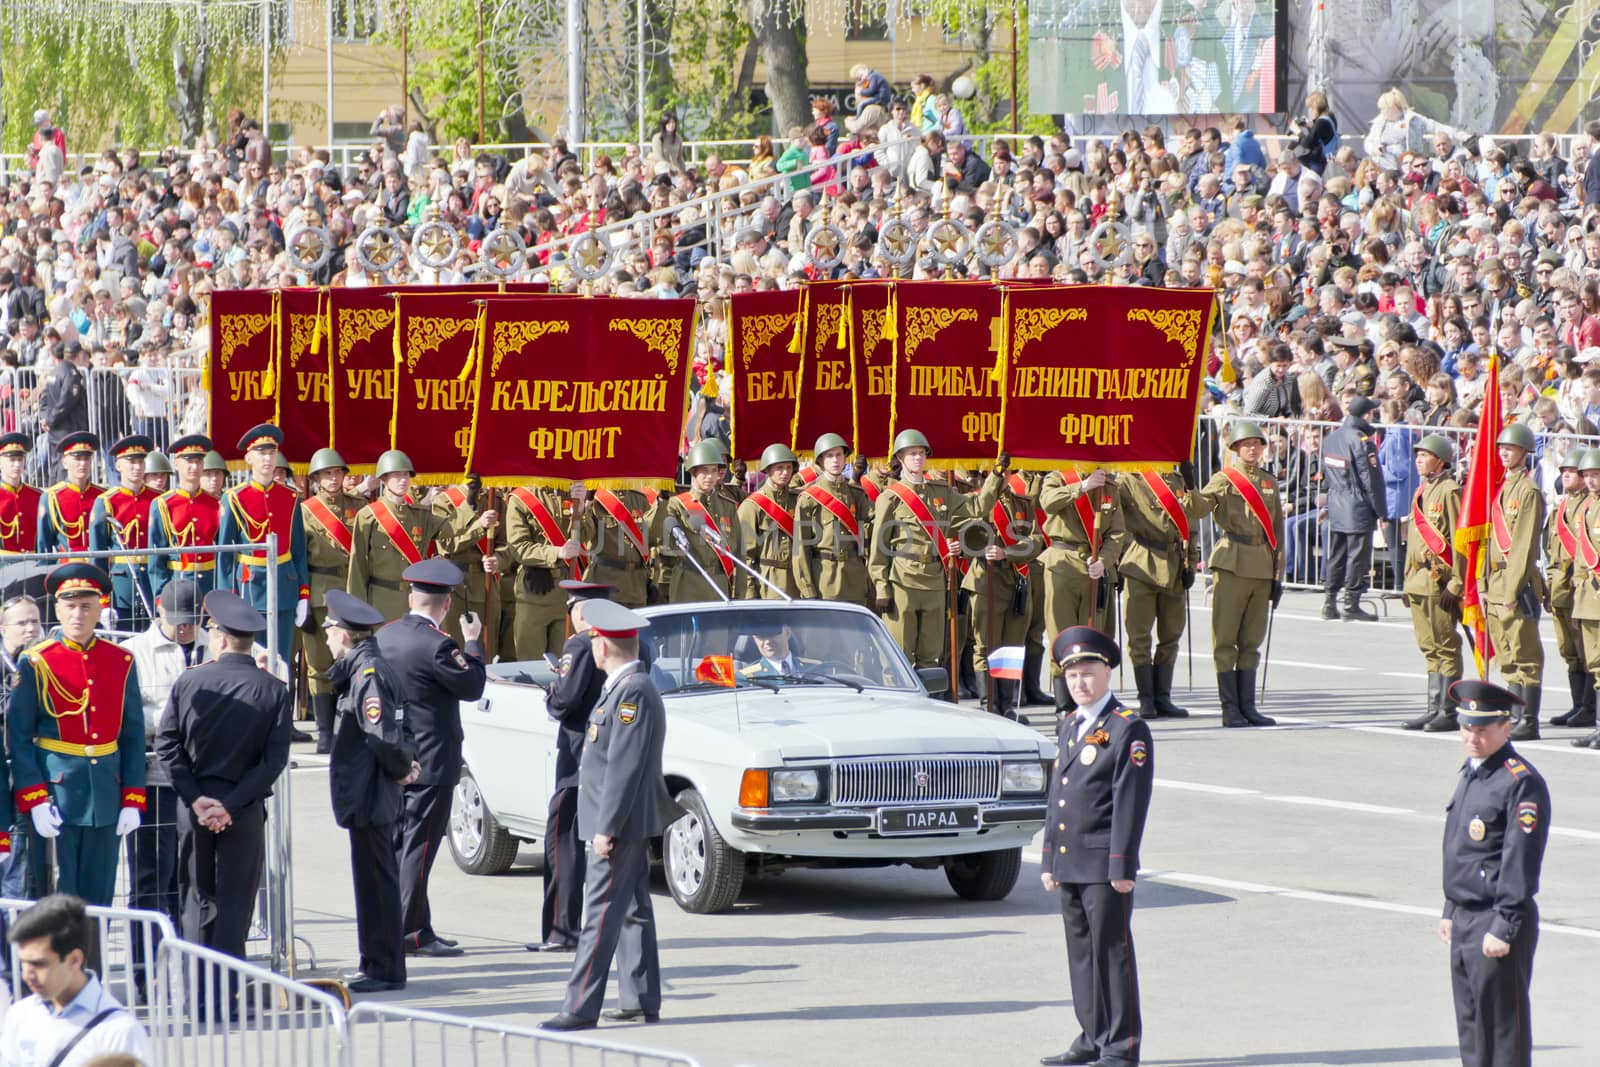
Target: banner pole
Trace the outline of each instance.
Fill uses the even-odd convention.
[[[959,596],[957,576],[959,572],[958,561],[959,543],[952,546],[946,568],[948,633],[949,654],[948,669],[951,703],[960,704],[958,656],[960,651],[958,632],[958,618]],[[954,490],[953,470],[946,470],[946,484],[948,489]]]

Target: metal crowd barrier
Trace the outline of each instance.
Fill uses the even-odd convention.
[[[637,1067],[699,1067],[699,1061],[691,1056],[594,1038],[494,1023],[375,1002],[362,1002],[348,1012],[354,1059],[362,1065],[417,1065],[469,1063],[477,1067],[559,1064],[563,1067],[609,1067],[618,1063]]]
[[[98,974],[103,985],[124,1005],[134,1006],[150,1004],[152,977],[160,948],[177,939],[176,931],[169,917],[159,912],[116,907],[89,907],[88,914],[95,924],[95,937],[90,965]],[[12,1003],[26,995],[15,947],[7,940],[5,944],[6,970]],[[32,900],[0,897],[0,923],[7,932],[18,914],[33,905]]]

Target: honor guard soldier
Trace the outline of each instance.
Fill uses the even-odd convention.
[[[561,1013],[541,1024],[544,1029],[564,1030],[592,1029],[600,1018],[609,971],[616,956],[620,978],[620,1009],[605,1013],[609,1020],[655,1022],[659,1017],[661,994],[656,932],[649,883],[649,842],[681,813],[667,791],[661,768],[667,722],[661,695],[640,660],[638,632],[650,623],[634,612],[604,599],[587,603],[584,614],[592,628],[594,665],[608,675],[589,721],[580,770],[578,829],[591,843],[583,925]]]
[[[21,433],[11,433],[0,437],[0,553],[29,553],[34,551],[39,529],[40,504],[42,497],[40,490],[24,482],[30,437]]]
[[[566,638],[566,596],[559,587],[582,560],[581,549],[574,536],[578,522],[565,508],[560,494],[552,488],[518,487],[510,491],[506,508],[506,545],[510,558],[518,565],[514,582],[515,614],[513,630],[516,660],[537,660],[561,647]]]
[[[1267,440],[1258,423],[1237,419],[1230,428],[1226,445],[1234,454],[1234,464],[1223,468],[1190,501],[1195,517],[1211,514],[1221,535],[1210,556],[1209,567],[1214,575],[1212,622],[1213,656],[1225,727],[1268,726],[1276,724],[1256,709],[1256,674],[1271,612],[1281,599],[1284,522],[1281,501],[1274,477],[1260,466]]]
[[[1428,670],[1428,707],[1423,715],[1403,723],[1403,729],[1442,732],[1457,729],[1455,711],[1450,696],[1451,688],[1462,676],[1461,636],[1457,624],[1464,585],[1464,565],[1453,544],[1461,507],[1461,490],[1452,473],[1456,453],[1449,439],[1432,433],[1422,438],[1414,448],[1415,465],[1422,482],[1411,504],[1412,541],[1406,556],[1403,593],[1411,612],[1415,635]]]
[[[1153,739],[1148,724],[1110,692],[1111,671],[1120,663],[1120,651],[1108,636],[1087,626],[1063,629],[1053,644],[1052,659],[1061,670],[1076,713],[1062,716],[1057,735],[1057,756],[1051,776],[1042,853],[1041,883],[1046,891],[1059,893],[1066,935],[1071,996],[1080,1031],[1066,1051],[1040,1059],[1041,1064],[1137,1065],[1141,1056],[1142,1034],[1138,979],[1131,925],[1135,881],[1140,865],[1140,848],[1153,788]]]
[[[211,620],[211,660],[183,673],[173,688],[157,738],[157,750],[181,802],[178,815],[179,852],[186,873],[182,933],[187,940],[243,960],[265,852],[266,800],[288,763],[290,740],[290,696],[285,683],[257,666],[252,654],[253,643],[267,631],[267,618],[231,591],[214,590],[205,597],[204,607]]]
[[[980,497],[970,498],[925,478],[930,449],[926,436],[915,429],[901,430],[892,444],[893,459],[900,464],[900,477],[880,496],[874,512],[869,572],[877,592],[875,605],[900,647],[918,668],[939,666],[946,641],[948,599],[947,571],[959,565],[949,539],[956,526],[986,515],[998,498],[998,483],[991,478]],[[959,650],[951,650],[951,665]]]
[[[1117,572],[1123,583],[1125,633],[1139,696],[1139,713],[1144,719],[1188,717],[1187,710],[1172,703],[1172,686],[1180,642],[1187,620],[1188,592],[1193,584],[1199,553],[1191,535],[1196,516],[1184,507],[1184,497],[1195,489],[1193,465],[1185,461],[1178,471],[1164,474],[1148,471],[1117,479],[1117,491],[1126,532]]]
[[[1580,631],[1580,645],[1585,655],[1585,682],[1588,687],[1586,702],[1591,712],[1595,707],[1596,686],[1600,686],[1600,448],[1590,448],[1578,457],[1579,468],[1590,494],[1574,523],[1577,540],[1573,582],[1574,590],[1573,617]],[[1571,741],[1573,747],[1586,748],[1600,747],[1600,729],[1594,729],[1584,737]]]
[[[481,642],[482,620],[470,611],[461,615],[462,645],[441,628],[456,590],[466,578],[459,567],[447,559],[435,558],[412,565],[402,575],[410,585],[409,612],[377,632],[378,652],[399,677],[406,719],[420,773],[405,789],[396,842],[405,951],[426,956],[457,956],[463,953],[454,941],[438,937],[432,926],[427,884],[450,818],[451,796],[461,772],[463,736],[459,704],[480,699],[486,683],[485,654]]]
[[[96,498],[91,511],[89,547],[92,551],[122,551],[147,548],[151,507],[158,494],[144,486],[145,459],[153,446],[151,438],[131,434],[112,445],[111,452],[121,484],[103,492]],[[122,621],[135,631],[151,625],[153,606],[145,556],[111,557],[108,569],[114,583],[110,617],[102,617],[108,629]]]
[[[584,614],[587,602],[607,598],[611,587],[566,579],[559,585],[567,600],[572,636],[564,643],[558,677],[546,696],[547,712],[559,725],[556,741],[555,780],[548,807],[543,864],[544,895],[540,941],[526,944],[528,951],[563,952],[575,950],[581,926],[585,872],[585,849],[577,831],[579,769],[589,718],[597,703],[607,675],[595,666],[589,625]]]
[[[1535,901],[1551,822],[1550,794],[1540,773],[1517,754],[1510,742],[1513,709],[1519,699],[1512,693],[1483,681],[1465,680],[1452,687],[1467,758],[1446,814],[1443,869],[1444,906],[1438,936],[1449,945],[1452,988],[1463,1067],[1528,1067],[1532,1062],[1530,983],[1539,931],[1539,911]]]
[[[311,705],[317,728],[316,753],[328,754],[332,744],[336,699],[328,674],[333,662],[322,625],[326,609],[321,607],[329,590],[346,588],[356,520],[369,503],[363,498],[345,493],[342,486],[349,467],[340,454],[329,447],[314,452],[307,471],[312,493],[300,503],[307,547],[307,569],[311,605],[307,624],[301,627]]]
[[[497,584],[501,573],[510,563],[509,553],[495,542],[501,531],[500,511],[487,504],[481,480],[477,475],[469,475],[466,485],[446,487],[435,495],[431,505],[434,513],[445,519],[452,534],[453,550],[439,554],[455,564],[463,573],[463,581],[452,591],[450,607],[440,628],[454,637],[461,636],[460,618],[469,610],[477,615],[482,628],[481,642],[485,648],[485,661],[493,659],[492,635],[498,634],[500,626],[499,598],[490,594],[491,584]]]
[[[67,435],[60,443],[61,457],[65,478],[44,492],[39,510],[36,552],[62,555],[88,550],[90,518],[95,500],[103,490],[89,481],[99,441],[93,433],[82,431]]]
[[[1545,499],[1528,473],[1526,463],[1535,446],[1533,432],[1523,423],[1514,423],[1501,431],[1496,444],[1506,474],[1491,504],[1486,586],[1483,594],[1489,634],[1508,688],[1521,701],[1521,718],[1511,735],[1514,741],[1537,739],[1544,655],[1538,632],[1538,610],[1543,598],[1543,576],[1537,563],[1545,515]]]
[[[721,445],[714,441],[702,441],[691,448],[684,463],[692,488],[671,498],[663,510],[663,548],[671,563],[668,595],[671,603],[732,599],[737,568],[731,557],[743,552],[739,522],[735,507],[718,489],[723,476],[724,457]],[[686,547],[676,543],[675,531],[681,531],[686,540]]]
[[[644,491],[600,489],[593,490],[591,499],[579,514],[576,523],[576,532],[583,556],[589,561],[582,575],[585,581],[613,586],[612,600],[629,607],[643,607],[650,598],[650,570],[653,558],[649,539],[660,499]]]
[[[795,587],[800,597],[852,603],[871,609],[874,605],[874,592],[866,561],[874,506],[862,488],[849,481],[846,473],[849,444],[839,435],[830,433],[818,438],[813,451],[813,461],[818,474],[800,493],[794,508],[794,538],[790,555]]]
[[[1559,462],[1562,495],[1558,506],[1548,517],[1544,538],[1545,572],[1549,608],[1553,619],[1558,651],[1566,666],[1571,702],[1570,710],[1551,718],[1552,725],[1582,727],[1595,725],[1595,691],[1588,674],[1579,626],[1573,614],[1575,592],[1574,577],[1582,512],[1590,496],[1578,467],[1580,457],[1588,449],[1572,448]]]
[[[347,591],[371,605],[389,619],[398,618],[407,611],[407,588],[402,575],[409,566],[454,547],[450,522],[409,498],[415,468],[407,455],[395,449],[382,453],[376,466],[381,494],[359,515],[354,528]]]
[[[290,654],[294,627],[304,625],[309,616],[309,576],[306,570],[306,542],[298,494],[273,480],[283,434],[279,428],[263,423],[245,433],[236,446],[244,453],[250,476],[243,485],[227,490],[220,506],[219,545],[263,545],[269,535],[277,535],[277,603],[275,612],[267,605],[268,561],[265,548],[248,548],[219,555],[217,586],[237,593],[255,609],[268,615],[270,628],[276,632],[276,654],[286,662]]]
[[[86,563],[68,563],[52,570],[45,581],[53,600],[60,633],[29,649],[21,659],[5,722],[18,815],[29,815],[37,837],[54,838],[58,868],[56,890],[78,896],[93,905],[112,905],[118,866],[118,839],[138,828],[146,802],[145,730],[140,692],[132,655],[119,646],[94,636],[103,597],[110,596],[111,580],[101,569]]]
[[[166,492],[170,487],[170,481],[175,472],[167,456],[159,451],[153,451],[146,457],[145,478],[145,486],[157,495]]]
[[[213,449],[208,451],[203,461],[201,483],[202,490],[220,501],[228,485],[229,471],[225,460],[220,453]]]
[[[335,821],[350,834],[359,952],[359,970],[346,976],[346,987],[355,994],[403,989],[406,981],[400,892],[394,830],[403,813],[403,787],[415,781],[420,771],[405,718],[400,678],[379,652],[374,631],[385,622],[382,612],[342,590],[332,590],[326,595],[324,624],[335,663],[329,674],[338,698],[338,717],[330,764],[330,788]]]
[[[1100,629],[1105,628],[1123,542],[1124,519],[1116,505],[1116,491],[1106,470],[1096,470],[1085,477],[1069,468],[1047,473],[1039,492],[1039,508],[1044,512],[1047,547],[1042,555],[1046,639],[1053,643],[1056,636],[1068,627],[1087,624]],[[1059,705],[1065,693],[1057,686],[1056,698]],[[1052,667],[1052,678],[1060,677]]]
[[[149,543],[153,549],[218,544],[221,513],[219,499],[201,489],[204,464],[211,451],[211,439],[199,434],[179,438],[170,445],[177,478],[176,487],[158,496],[152,503],[149,524]],[[183,552],[175,555],[158,555],[150,558],[147,571],[153,595],[159,596],[166,583],[179,576],[196,582],[202,599],[215,585],[216,558],[214,553]]]
[[[798,459],[788,446],[774,442],[763,451],[759,467],[766,476],[765,482],[739,504],[737,512],[744,551],[749,565],[775,587],[792,598],[799,595],[791,560],[795,526],[796,493],[791,489],[798,467]],[[781,599],[778,592],[741,571],[738,584],[741,597],[756,599]]]
[[[964,553],[972,562],[961,586],[969,597],[973,668],[980,697],[990,711],[1015,719],[1021,702],[1017,681],[993,679],[993,701],[990,700],[989,655],[1002,646],[1025,647],[1033,613],[1030,575],[1035,572],[1045,541],[1023,478],[999,472],[990,476],[1005,483],[998,489],[998,498],[983,523],[975,521],[963,528]]]

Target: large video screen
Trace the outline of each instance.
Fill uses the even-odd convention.
[[[1139,116],[1283,112],[1285,71],[1280,50],[1287,36],[1283,0],[1031,0],[1029,7],[1029,89],[1031,110],[1037,113]]]

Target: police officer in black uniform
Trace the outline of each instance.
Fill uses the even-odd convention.
[[[546,1029],[566,1031],[594,1028],[600,1015],[613,956],[619,964],[621,1008],[604,1013],[612,1021],[657,1021],[661,1002],[659,964],[649,881],[649,841],[681,813],[667,791],[662,774],[662,756],[667,724],[661,696],[639,656],[639,631],[650,624],[640,615],[608,600],[592,600],[584,609],[591,629],[595,664],[608,675],[589,723],[580,770],[578,828],[592,843],[583,925],[561,1013],[540,1025]]]
[[[403,789],[421,774],[404,716],[401,679],[380,654],[374,631],[385,622],[382,612],[343,590],[330,590],[325,596],[326,617],[323,623],[335,662],[328,674],[337,695],[337,716],[330,762],[330,786],[335,820],[350,833],[360,968],[343,976],[350,992],[365,993],[404,989],[406,979],[399,881],[394,843],[395,825],[403,813]]]
[[[1059,633],[1051,649],[1077,710],[1062,717],[1057,736],[1058,756],[1051,776],[1040,878],[1046,891],[1059,892],[1065,928],[1071,993],[1080,1032],[1066,1051],[1040,1059],[1045,1066],[1069,1064],[1137,1065],[1143,1039],[1137,971],[1130,923],[1141,841],[1152,792],[1153,746],[1151,731],[1136,709],[1128,709],[1109,690],[1111,671],[1120,661],[1120,650],[1110,638],[1092,627],[1074,626]]]
[[[405,952],[427,956],[458,956],[464,954],[455,941],[438,937],[432,927],[427,883],[449,822],[450,799],[463,765],[460,702],[480,699],[486,682],[481,620],[470,611],[460,617],[465,649],[440,628],[451,607],[452,592],[466,579],[461,569],[447,558],[434,557],[408,567],[401,577],[410,584],[408,613],[383,628],[377,634],[378,652],[400,677],[406,719],[421,774],[405,788],[403,812],[396,829],[395,848],[399,873]]]
[[[1326,436],[1320,457],[1328,496],[1329,555],[1322,618],[1373,621],[1378,617],[1360,606],[1359,599],[1366,588],[1372,559],[1374,531],[1386,510],[1385,493],[1372,430],[1365,417],[1378,406],[1367,397],[1354,398],[1341,425]]]
[[[211,620],[212,660],[184,672],[173,687],[156,741],[156,754],[168,772],[178,799],[178,856],[187,878],[182,923],[183,938],[242,959],[264,858],[265,801],[288,762],[290,739],[290,697],[284,683],[256,665],[251,650],[257,636],[266,633],[267,619],[232,592],[216,590],[206,596],[203,604]]]
[[[1467,757],[1446,815],[1443,854],[1444,907],[1438,934],[1450,947],[1450,964],[1460,1049],[1464,1067],[1527,1067],[1532,1063],[1530,984],[1540,916],[1535,901],[1551,820],[1550,796],[1543,777],[1516,753],[1509,741],[1517,697],[1499,687],[1475,680],[1462,680],[1450,688]]]
[[[560,725],[556,741],[555,783],[549,803],[544,844],[544,897],[540,942],[526,944],[528,951],[563,952],[575,950],[581,926],[586,853],[577,832],[579,768],[589,716],[597,703],[606,675],[595,666],[588,624],[584,615],[586,602],[610,597],[612,585],[565,580],[558,585],[568,596],[568,611],[572,634],[563,645],[559,676],[545,699],[549,715]]]

